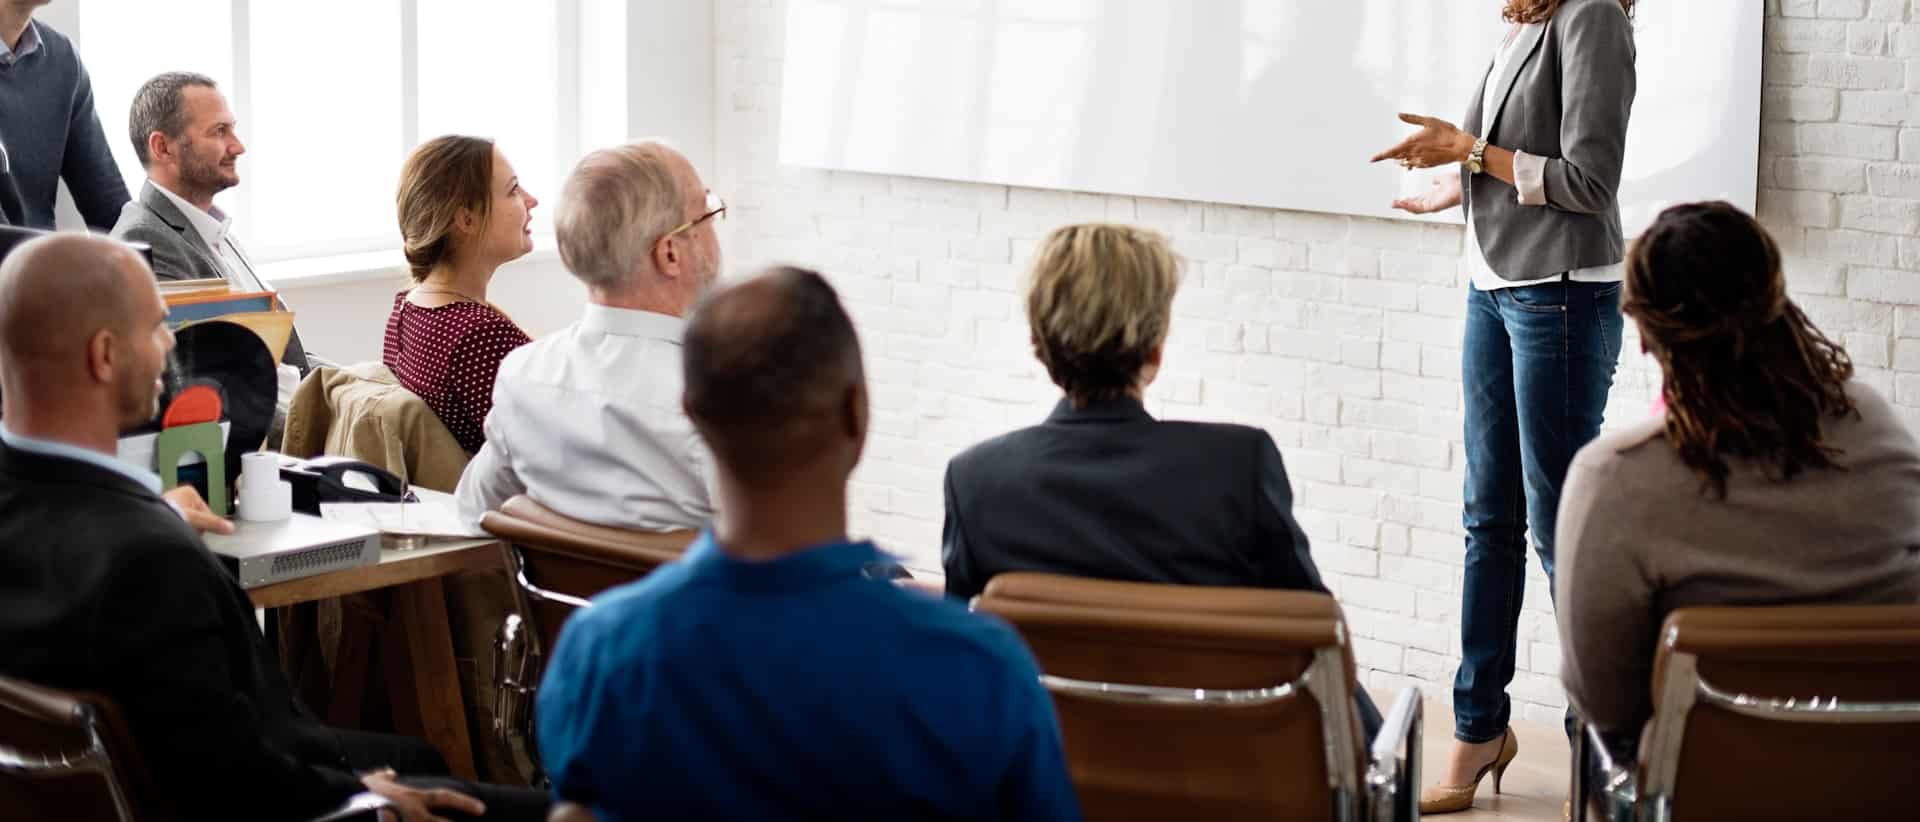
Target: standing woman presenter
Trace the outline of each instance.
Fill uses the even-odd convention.
[[[1469,809],[1481,778],[1491,772],[1497,794],[1502,774],[1517,753],[1506,690],[1514,674],[1518,624],[1523,601],[1528,533],[1551,586],[1557,508],[1568,466],[1577,451],[1599,433],[1621,342],[1620,287],[1624,246],[1617,196],[1636,77],[1630,0],[1505,0],[1503,18],[1511,24],[1461,128],[1430,116],[1400,115],[1420,130],[1374,158],[1420,169],[1459,163],[1459,175],[1442,175],[1425,195],[1395,201],[1395,208],[1422,215],[1461,205],[1466,208],[1465,266],[1471,274],[1463,341],[1465,479],[1464,488],[1465,565],[1461,613],[1462,662],[1454,682],[1455,741],[1437,783],[1422,791],[1421,813],[1445,813]]]

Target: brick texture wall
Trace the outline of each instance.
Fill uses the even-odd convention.
[[[863,336],[874,402],[874,436],[855,481],[855,527],[922,568],[938,569],[944,463],[971,443],[1042,419],[1058,395],[1030,354],[1018,293],[1023,264],[1044,232],[1070,221],[1120,220],[1163,229],[1189,261],[1161,378],[1149,392],[1149,407],[1161,417],[1234,421],[1270,430],[1285,455],[1317,561],[1347,611],[1365,679],[1384,698],[1408,683],[1445,702],[1457,658],[1462,555],[1459,320],[1465,301],[1458,228],[1352,217],[787,168],[777,162],[784,4],[781,0],[722,0],[718,5],[718,168],[705,170],[734,206],[724,232],[733,272],[773,260],[798,262],[825,270],[848,302]],[[1821,327],[1844,341],[1866,379],[1920,419],[1920,127],[1920,0],[1767,0],[1760,213],[1783,246],[1795,297]],[[1559,652],[1544,579],[1535,564],[1527,594],[1514,694],[1521,717],[1551,722],[1566,703],[1556,678]],[[1644,415],[1657,383],[1630,326],[1608,416],[1613,423]]]

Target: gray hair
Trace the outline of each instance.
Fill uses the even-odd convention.
[[[676,227],[682,218],[684,193],[674,167],[679,154],[662,142],[646,141],[592,152],[580,161],[564,184],[555,213],[556,244],[565,267],[588,287],[610,288],[622,285],[650,263],[652,251],[661,237]]]
[[[167,72],[158,75],[145,82],[134,95],[129,114],[129,134],[137,157],[143,167],[149,167],[151,160],[148,145],[148,137],[156,130],[170,139],[178,139],[186,129],[184,90],[190,87],[218,88],[216,82],[206,75],[190,72]]]

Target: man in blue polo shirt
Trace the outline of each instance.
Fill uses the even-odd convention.
[[[566,625],[538,696],[540,750],[558,798],[590,805],[601,819],[817,819],[1074,820],[1079,816],[1050,699],[1038,682],[1038,667],[1011,628],[955,604],[897,587],[882,572],[891,562],[873,545],[846,537],[847,480],[863,449],[869,415],[858,340],[833,290],[818,273],[780,268],[711,296],[690,319],[684,338],[684,407],[716,456],[718,519],[682,560],[601,596]]]

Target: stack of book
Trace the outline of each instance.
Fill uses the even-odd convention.
[[[238,323],[252,330],[261,337],[277,362],[282,358],[292,332],[294,316],[272,291],[236,291],[223,279],[210,279],[161,281],[158,287],[169,310],[168,324],[173,330],[194,322],[213,320]]]

